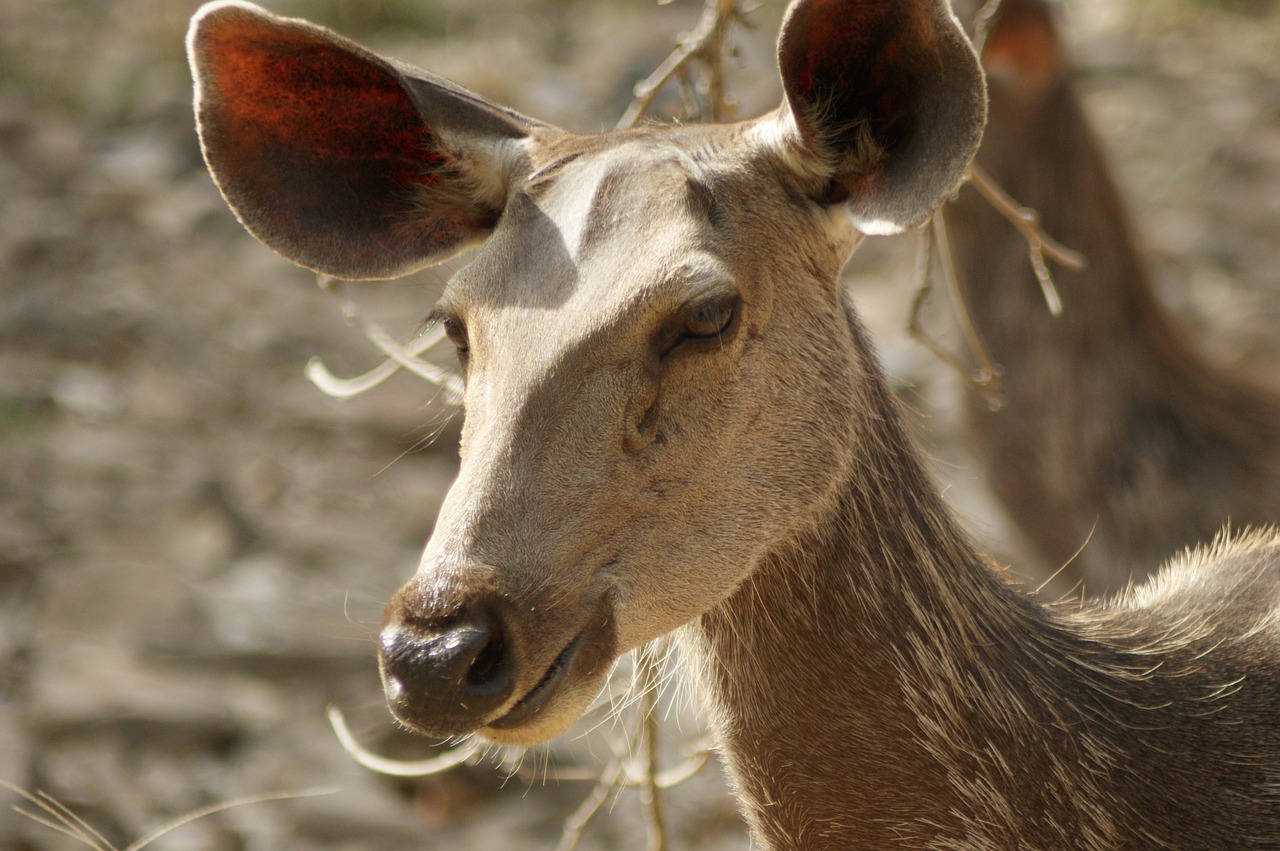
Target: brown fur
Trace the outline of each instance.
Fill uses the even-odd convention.
[[[844,207],[815,189],[815,176],[831,156],[794,121],[792,95],[777,114],[720,127],[664,127],[587,137],[527,126],[516,156],[499,164],[511,175],[506,205],[493,233],[448,286],[439,306],[467,377],[462,463],[415,576],[389,602],[379,653],[389,704],[403,723],[440,736],[475,732],[499,743],[532,743],[563,733],[587,707],[617,655],[677,629],[753,836],[764,849],[1263,848],[1280,844],[1277,607],[1280,594],[1280,534],[1258,532],[1189,556],[1130,599],[1074,611],[1042,606],[1005,583],[974,550],[945,509],[909,444],[869,343],[839,284],[840,269],[862,238]],[[905,169],[895,150],[940,166],[927,180],[900,176],[875,206],[880,223],[916,221],[952,189],[976,143],[983,93],[975,59],[941,0],[857,5],[865,15],[885,11],[896,38],[918,38],[933,82],[964,91],[956,123],[886,149],[885,167]],[[855,53],[842,73],[875,73],[878,53]],[[729,316],[719,333],[687,335],[711,316]],[[789,30],[787,44],[804,51],[804,31]],[[820,0],[823,15],[839,14],[837,0]]]
[[[1052,570],[1085,548],[1063,573],[1094,594],[1117,589],[1147,575],[1184,546],[1211,540],[1226,523],[1238,527],[1280,521],[1280,388],[1252,382],[1206,356],[1158,299],[1107,162],[1082,109],[1046,6],[1038,0],[1006,0],[983,55],[989,72],[990,120],[976,161],[1019,202],[1038,211],[1044,230],[1089,259],[1084,271],[1053,270],[1066,309],[1059,319],[1049,315],[1028,258],[1025,240],[969,187],[946,212],[959,271],[974,321],[995,360],[1004,366],[1003,409],[993,413],[980,401],[969,406],[968,431],[997,496]]]

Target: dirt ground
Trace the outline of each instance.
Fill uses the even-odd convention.
[[[325,706],[342,706],[360,739],[390,755],[422,756],[428,744],[396,732],[385,710],[373,661],[373,637],[386,596],[411,573],[455,466],[458,418],[425,383],[403,375],[351,402],[326,399],[302,375],[312,355],[343,376],[373,367],[379,358],[309,275],[280,260],[240,230],[206,175],[193,134],[182,36],[196,0],[122,0],[94,3],[0,1],[0,779],[57,796],[119,848],[172,818],[203,806],[263,792],[334,787],[326,796],[240,807],[187,825],[155,844],[157,849],[550,849],[588,787],[580,783],[532,784],[483,764],[422,782],[388,781],[352,764],[327,728]],[[1083,86],[1141,222],[1167,298],[1224,358],[1273,357],[1280,309],[1280,18],[1275,3],[1211,3],[1206,0],[1079,0],[1067,6]],[[279,0],[272,8],[317,20],[533,115],[582,131],[611,125],[627,103],[632,82],[653,68],[702,7],[698,0],[658,7],[648,0]],[[910,292],[911,240],[874,241],[851,263],[850,282],[960,511],[1003,557],[1019,559],[1018,548],[950,436],[956,382],[902,333]],[[714,768],[669,797],[676,849],[745,849],[748,842]],[[394,283],[346,288],[366,312],[406,339],[429,308],[448,268]],[[782,3],[769,0],[742,44],[732,83],[749,114],[778,99],[771,45]],[[625,793],[585,833],[582,849],[643,848],[644,829],[633,794]],[[80,847],[6,808],[19,797],[0,788],[0,850],[47,851]],[[589,725],[603,729],[525,762],[601,761],[625,734],[599,713]],[[697,722],[682,708],[671,725],[676,742],[696,736]]]

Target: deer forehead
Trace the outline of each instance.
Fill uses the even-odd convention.
[[[636,140],[595,153],[556,157],[535,170],[512,196],[496,230],[471,263],[452,279],[440,301],[442,312],[462,319],[469,331],[474,353],[487,362],[498,356],[517,364],[542,366],[588,344],[594,352],[607,342],[625,349],[646,342],[651,331],[667,317],[689,305],[736,293],[739,285],[724,258],[727,244],[712,222],[714,206],[706,175],[694,158],[678,148]]]

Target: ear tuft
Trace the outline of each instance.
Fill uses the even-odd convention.
[[[795,0],[787,13],[779,43],[779,63],[785,94],[784,117],[794,124],[802,153],[827,182],[818,194],[825,202],[846,202],[857,227],[865,233],[894,233],[919,225],[958,184],[978,145],[985,118],[985,86],[976,56],[945,0]]]

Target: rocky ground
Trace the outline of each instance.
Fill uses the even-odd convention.
[[[302,377],[304,363],[317,354],[338,374],[355,374],[378,362],[368,342],[344,323],[337,301],[246,235],[227,211],[203,168],[192,130],[182,35],[195,0],[40,3],[0,0],[0,779],[55,795],[121,848],[176,815],[258,792],[335,787],[327,796],[240,807],[188,825],[155,844],[162,849],[550,849],[587,786],[506,780],[488,762],[423,782],[386,781],[349,762],[326,725],[324,707],[341,705],[361,739],[392,755],[421,756],[427,745],[395,732],[386,714],[372,660],[372,639],[385,597],[411,572],[455,465],[457,417],[427,384],[402,376],[349,403],[327,399]],[[1085,89],[1135,205],[1169,300],[1225,357],[1265,358],[1280,325],[1280,22],[1275,4],[1079,0],[1068,7]],[[579,130],[607,126],[623,111],[632,81],[648,72],[697,16],[701,2],[546,0],[281,0],[274,9],[316,19],[522,110]],[[852,263],[851,284],[951,486],[954,502],[1003,553],[1017,551],[949,437],[954,381],[901,333],[910,296],[910,240],[873,243]],[[676,849],[742,849],[748,846],[714,769],[670,800]],[[344,293],[405,338],[429,308],[443,275],[437,270],[394,284],[349,286]],[[770,46],[781,9],[774,1],[757,13],[758,31],[743,36],[733,84],[748,113],[777,100]],[[644,825],[628,792],[586,831],[581,848],[642,848]],[[0,849],[53,851],[77,845],[8,810],[0,812]],[[625,725],[595,718],[602,731],[525,762],[603,760]],[[697,724],[683,711],[675,739],[694,737]],[[19,797],[0,788],[2,806]]]

